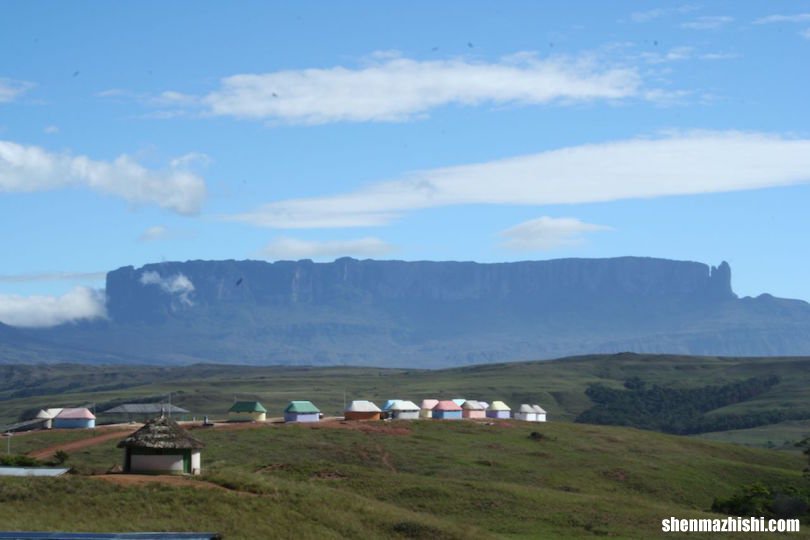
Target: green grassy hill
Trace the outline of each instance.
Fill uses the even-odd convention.
[[[754,377],[780,376],[780,383],[753,399],[710,412],[716,414],[768,411],[793,411],[807,408],[810,403],[810,358],[729,358],[626,354],[575,357],[551,361],[499,364],[442,370],[411,370],[339,367],[328,368],[223,366],[207,364],[181,367],[56,365],[0,366],[0,425],[14,421],[26,410],[39,407],[98,403],[100,409],[115,402],[165,398],[171,392],[172,402],[188,409],[196,416],[222,417],[235,398],[261,400],[272,416],[278,416],[290,399],[311,399],[327,414],[340,414],[345,399],[368,399],[380,401],[392,398],[419,400],[426,397],[461,397],[486,400],[501,399],[516,405],[522,402],[540,402],[554,421],[570,421],[592,405],[585,393],[588,384],[599,382],[618,389],[629,377],[639,377],[649,383],[682,388],[724,384]],[[799,439],[808,432],[794,423],[774,424],[765,440],[758,432],[743,430],[732,441],[766,446],[769,441],[780,446]]]
[[[531,424],[514,421],[494,423],[418,421],[388,424],[381,422],[360,425],[334,422],[331,426],[268,425],[244,430],[196,429],[192,433],[208,445],[203,452],[204,475],[194,482],[206,489],[160,485],[120,486],[87,475],[105,470],[123,459],[113,440],[71,454],[68,462],[82,474],[56,479],[3,479],[0,483],[0,521],[5,529],[87,530],[218,530],[228,539],[285,538],[527,538],[660,538],[660,521],[666,517],[721,517],[708,511],[715,496],[728,496],[743,485],[758,481],[766,484],[801,485],[804,459],[796,454],[770,451],[623,428],[565,423]],[[14,442],[31,451],[64,440],[64,431],[20,435]],[[695,533],[688,538],[707,538]]]

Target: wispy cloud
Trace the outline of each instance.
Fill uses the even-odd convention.
[[[734,18],[730,16],[702,16],[691,21],[685,22],[680,25],[682,28],[694,30],[712,30],[721,28],[734,21]]]
[[[102,318],[106,316],[104,292],[86,287],[76,287],[62,296],[36,296],[0,295],[0,321],[10,326],[23,327],[49,327],[75,321]]]
[[[468,106],[515,104],[525,105],[623,99],[640,96],[641,79],[634,67],[610,66],[591,57],[562,57],[542,58],[532,53],[518,53],[493,62],[474,61],[462,58],[422,61],[385,54],[373,56],[357,68],[339,66],[254,74],[239,74],[222,79],[220,88],[199,98],[173,91],[165,92],[158,98],[168,105],[187,106],[196,103],[206,114],[297,124],[322,124],[334,122],[399,122],[421,117],[433,109],[447,105]]]
[[[810,40],[810,28],[808,28],[800,32],[800,36],[806,39]]]
[[[182,273],[175,274],[167,277],[162,277],[158,272],[152,271],[147,271],[142,273],[139,281],[142,285],[147,286],[153,285],[158,287],[166,293],[176,297],[182,305],[189,306],[193,305],[190,295],[194,292],[195,288],[191,280]]]
[[[503,237],[502,247],[513,250],[522,251],[544,251],[562,247],[577,245],[583,243],[585,234],[593,232],[613,230],[608,226],[586,223],[574,218],[557,218],[545,216],[523,222],[501,232],[499,236]]]
[[[702,60],[708,60],[712,61],[719,60],[728,60],[733,59],[740,58],[740,54],[736,53],[703,53],[698,57]]]
[[[660,18],[692,12],[700,8],[696,6],[690,5],[680,5],[682,6],[677,6],[653,9],[644,11],[633,12],[630,16],[630,20],[637,23],[645,23]]]
[[[725,60],[737,58],[741,55],[734,53],[700,53],[694,47],[686,46],[673,47],[663,52],[643,52],[637,57],[649,64],[661,64],[686,61],[695,59],[702,60]],[[650,92],[663,90],[658,89]]]
[[[689,132],[653,138],[642,138],[564,148],[489,162],[412,172],[399,179],[376,183],[358,191],[330,196],[276,201],[252,211],[222,218],[270,228],[316,228],[378,226],[387,224],[409,211],[433,207],[476,204],[537,205],[592,203],[628,199],[745,190],[810,182],[810,140],[785,138],[777,135],[739,132]]]
[[[377,256],[387,254],[395,249],[392,245],[378,238],[368,237],[346,240],[311,241],[286,237],[279,237],[270,242],[259,252],[262,257],[273,260],[288,259],[319,258],[349,256]]]
[[[10,79],[6,78],[0,78],[0,103],[8,103],[13,101],[27,92],[35,86],[35,84],[30,82]]]
[[[47,125],[43,130],[44,133],[49,134],[55,134],[59,132],[59,130],[58,126],[54,125]]]
[[[123,155],[111,161],[93,160],[85,156],[76,156],[65,153],[53,153],[36,146],[27,146],[8,141],[0,141],[0,192],[32,192],[79,186],[121,198],[136,204],[153,204],[183,214],[198,213],[207,193],[204,180],[182,166],[173,166],[165,170],[151,170],[144,167],[128,156]]]
[[[47,273],[15,274],[16,275],[0,275],[0,283],[14,283],[37,282],[70,281],[97,281],[106,279],[106,272],[49,272]]]
[[[799,13],[797,14],[792,14],[788,15],[776,14],[763,17],[755,20],[753,24],[792,23],[801,23],[810,21],[810,13]]]
[[[166,237],[168,233],[167,228],[161,225],[157,225],[148,228],[141,233],[138,238],[138,242],[150,242],[162,239]]]
[[[687,46],[680,46],[671,48],[664,52],[645,52],[641,53],[640,58],[646,62],[652,64],[657,64],[689,60],[694,56],[694,48]]]

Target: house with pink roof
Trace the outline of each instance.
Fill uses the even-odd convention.
[[[454,420],[463,418],[462,412],[462,407],[451,400],[442,400],[437,403],[432,410],[432,418],[437,419]]]
[[[83,407],[81,408],[64,408],[57,416],[53,418],[53,428],[58,429],[71,429],[94,428],[96,417],[89,409]]]

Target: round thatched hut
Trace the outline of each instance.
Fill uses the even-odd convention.
[[[162,474],[200,474],[201,469],[200,450],[204,447],[204,443],[194,438],[174,421],[167,417],[159,417],[147,421],[145,425],[125,439],[118,443],[118,448],[125,448],[124,472],[131,473]]]

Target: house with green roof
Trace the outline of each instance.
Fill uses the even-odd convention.
[[[285,409],[284,412],[284,418],[285,422],[318,422],[320,419],[320,410],[313,404],[309,401],[291,401]]]
[[[256,401],[235,401],[234,403],[228,412],[229,420],[236,421],[243,421],[262,422],[266,421],[266,410],[260,402]]]

